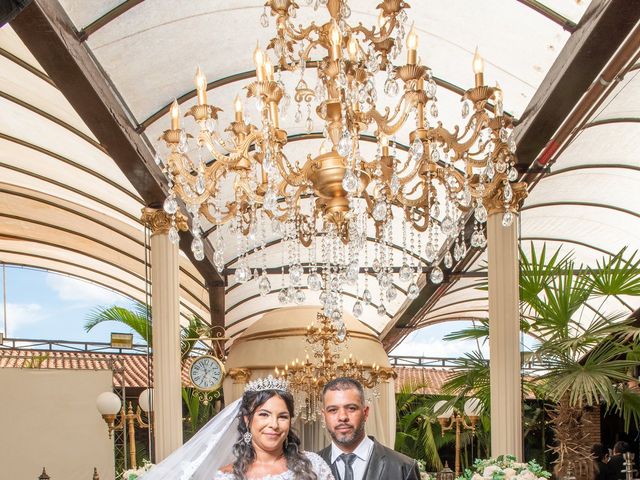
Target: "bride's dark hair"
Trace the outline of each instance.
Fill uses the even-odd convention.
[[[243,419],[247,418],[250,424],[257,409],[275,395],[281,397],[285,403],[291,419],[293,422],[294,408],[294,402],[293,397],[290,393],[278,390],[265,390],[261,391],[251,391],[245,392],[242,398],[239,414],[239,422],[238,427],[239,437],[233,447],[235,460],[233,464],[233,472],[236,479],[246,480],[246,474],[251,464],[255,461],[256,455],[252,443],[246,444],[242,436],[250,429]],[[313,471],[311,461],[300,452],[300,440],[291,427],[283,446],[284,454],[288,469],[293,472],[295,480],[319,480]]]

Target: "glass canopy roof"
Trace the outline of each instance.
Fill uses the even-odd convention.
[[[0,261],[41,267],[86,278],[138,299],[144,299],[144,231],[139,221],[142,198],[14,32],[7,25],[0,30],[0,216]],[[209,78],[209,102],[223,108],[220,125],[230,121],[232,101],[253,75],[251,53],[257,41],[264,46],[274,30],[259,27],[264,2],[247,0],[182,2],[179,9],[172,0],[148,0],[111,14],[125,3],[111,0],[59,0],[76,29],[86,34],[85,45],[117,95],[146,143],[161,150],[156,138],[169,124],[166,107],[175,98],[181,98],[184,112],[193,101],[193,77],[197,64]],[[637,141],[640,131],[640,69],[630,71],[559,157],[550,173],[532,189],[523,207],[520,237],[525,250],[530,242],[572,249],[578,261],[589,265],[606,253],[617,252],[621,247],[640,248],[640,150]],[[438,99],[443,123],[451,126],[459,121],[460,92],[473,85],[471,59],[477,46],[486,60],[485,78],[504,89],[505,109],[518,120],[525,110],[590,5],[589,1],[550,0],[542,2],[503,0],[450,2],[443,0],[412,1],[408,12],[420,36],[419,54],[439,80]],[[486,318],[487,296],[474,288],[478,275],[468,275],[452,281],[436,303],[420,312],[418,326],[453,320]],[[256,281],[237,286],[229,274],[225,303],[227,332],[234,338],[264,313],[281,306],[276,298],[281,276],[271,274],[272,293],[265,298],[259,296]],[[181,302],[184,314],[199,313],[208,319],[209,297],[205,288],[206,281],[184,255],[181,259]],[[290,155],[302,158],[318,149],[319,124],[309,137],[290,113],[281,125],[296,139],[286,146]],[[377,316],[375,305],[364,311],[363,322],[381,334],[407,306],[404,293],[393,302],[385,304],[387,315]],[[375,24],[376,14],[369,0],[351,0],[351,23]],[[269,267],[282,266],[283,249],[276,236],[266,252]],[[312,7],[302,7],[297,23],[324,20]],[[479,251],[465,271],[482,271],[486,255]],[[235,247],[231,246],[224,261],[233,269]],[[623,302],[610,308],[637,309],[638,303]],[[318,304],[317,296],[307,291],[304,304]],[[349,311],[357,293],[355,286],[344,308]],[[375,144],[362,143],[363,154],[375,151]],[[360,292],[366,280],[363,273],[358,282]],[[315,85],[313,70],[306,81]],[[245,110],[256,116],[249,103]],[[401,294],[408,287],[399,284]]]

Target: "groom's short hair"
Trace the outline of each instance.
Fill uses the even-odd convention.
[[[357,390],[360,396],[363,406],[365,402],[364,389],[361,383],[353,378],[347,377],[338,377],[328,382],[323,388],[322,393],[322,398],[324,402],[325,394],[329,391],[339,391],[353,389]]]

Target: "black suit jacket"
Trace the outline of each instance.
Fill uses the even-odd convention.
[[[605,478],[608,480],[623,480],[627,477],[623,471],[625,470],[624,459],[622,454],[616,454],[611,457],[609,461],[606,465],[606,471]]]
[[[374,444],[371,455],[364,474],[363,480],[420,480],[420,475],[417,462],[414,460],[404,455],[386,447],[378,442],[372,437]],[[336,467],[331,464],[331,444],[318,453],[330,466],[336,480],[340,480]]]

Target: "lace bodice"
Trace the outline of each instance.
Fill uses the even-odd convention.
[[[334,480],[334,478],[329,467],[323,459],[317,454],[310,452],[302,452],[311,462],[313,471],[315,472],[319,480]],[[254,480],[294,480],[293,472],[289,470],[279,475],[270,475],[263,477],[260,479],[251,479]],[[214,480],[235,480],[235,477],[233,473],[226,473],[219,471],[215,475]]]

